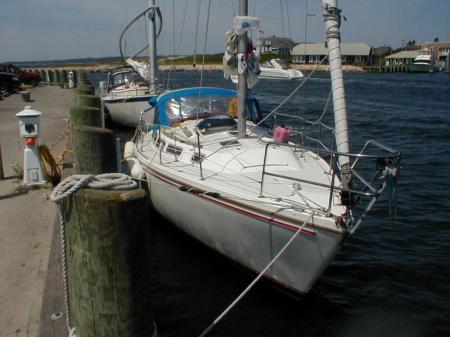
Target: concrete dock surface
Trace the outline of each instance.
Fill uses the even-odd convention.
[[[64,89],[54,86],[40,86],[30,90],[32,102],[25,103],[19,94],[14,94],[0,101],[0,140],[5,180],[0,180],[0,299],[1,306],[0,315],[0,337],[16,336],[20,337],[41,335],[40,328],[41,315],[48,316],[50,312],[44,312],[42,307],[52,240],[58,229],[55,225],[56,215],[56,205],[48,199],[52,189],[51,184],[39,189],[19,189],[22,178],[17,176],[18,167],[23,167],[23,158],[24,140],[19,137],[18,118],[14,115],[29,105],[43,113],[41,117],[41,136],[38,143],[48,145],[54,157],[58,157],[66,147],[67,137],[62,134],[66,127],[70,107],[75,94],[74,89]],[[61,312],[65,312],[62,303],[54,303]],[[58,263],[51,260],[49,265]],[[63,316],[58,323],[63,324]],[[53,247],[57,240],[54,238]]]

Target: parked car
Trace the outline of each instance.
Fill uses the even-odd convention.
[[[5,93],[11,93],[19,89],[20,86],[22,82],[20,77],[17,74],[13,73],[5,72],[1,67],[0,70],[0,95],[4,94]]]
[[[35,86],[37,86],[40,81],[42,81],[42,78],[40,72],[24,71],[20,68],[12,64],[0,64],[0,72],[2,72],[2,71],[11,73],[16,74],[20,77],[23,83],[28,84]]]

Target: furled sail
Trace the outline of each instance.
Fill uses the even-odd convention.
[[[149,68],[147,63],[141,62],[136,61],[130,58],[128,59],[126,59],[126,63],[130,65],[136,72],[138,72],[141,77],[147,80],[149,80]]]
[[[238,36],[243,32],[234,27],[225,34],[226,41],[225,42],[225,53],[223,57],[223,70],[225,79],[230,79],[236,83],[237,81],[239,69],[246,70],[248,71],[247,82],[248,88],[254,87],[259,80],[258,76],[260,72],[259,67],[259,56],[254,52],[252,43],[250,41],[247,48],[247,55],[239,60],[238,53]],[[256,21],[256,18],[250,18]]]

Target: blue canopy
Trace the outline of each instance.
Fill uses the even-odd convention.
[[[193,114],[193,108],[200,108],[200,102],[204,110],[213,109],[215,114],[219,110],[224,108],[223,106],[228,104],[233,98],[238,96],[237,91],[228,89],[209,87],[194,87],[176,90],[165,93],[159,96],[155,102],[154,97],[150,104],[156,106],[156,110],[154,120],[154,125],[169,126],[173,120],[177,118],[181,120]],[[254,121],[260,120],[261,114],[258,103],[254,97],[247,97],[247,110],[246,114],[248,118]]]

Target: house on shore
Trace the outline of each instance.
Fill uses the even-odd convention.
[[[423,43],[422,48],[432,49],[432,54],[436,64],[440,66],[441,67],[448,67],[449,63],[450,51],[450,42],[441,42],[435,41],[437,42],[433,42]]]
[[[276,54],[280,56],[286,56],[291,54],[292,49],[295,44],[292,39],[281,37],[274,36],[268,37],[261,37],[258,41],[258,51],[262,54]]]
[[[419,55],[419,50],[426,49],[431,50],[432,59],[434,60],[435,64],[443,68],[448,67],[450,55],[450,42],[428,42],[420,45],[416,45],[412,48],[405,50],[400,51],[391,55],[385,57],[385,65],[405,65],[413,63],[415,58]]]
[[[397,65],[405,65],[413,63],[415,58],[418,56],[419,52],[418,50],[405,50],[398,52],[385,57],[385,64],[386,66]]]
[[[304,64],[315,64],[320,63],[320,61],[328,55],[328,49],[326,43],[302,43],[295,45],[291,53],[292,58],[292,62]],[[369,45],[362,43],[341,43],[342,64],[347,64],[366,65],[370,64],[371,58],[371,48]]]

